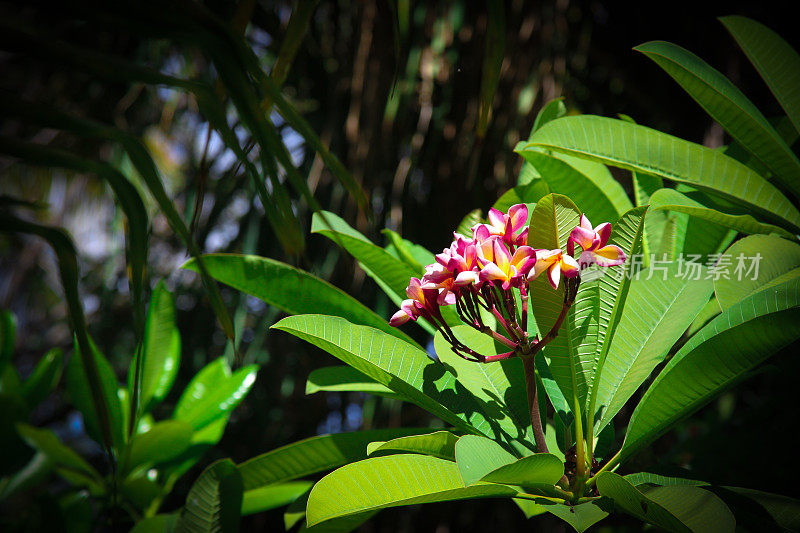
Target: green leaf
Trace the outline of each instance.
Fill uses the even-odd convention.
[[[633,171],[632,176],[634,195],[636,206],[652,205],[646,214],[644,230],[642,238],[642,252],[645,266],[650,266],[650,256],[659,251],[668,218],[668,212],[656,210],[651,203],[651,198],[653,194],[663,187],[663,181],[660,177]]]
[[[287,483],[275,484],[261,487],[244,492],[241,512],[242,516],[253,514],[288,505],[310,490],[314,483],[310,481],[296,481]]]
[[[103,484],[102,478],[97,471],[74,451],[62,443],[51,430],[35,428],[25,424],[18,424],[17,429],[20,435],[29,445],[43,454],[58,468],[60,473],[73,473],[87,480],[87,486],[99,492]]]
[[[242,475],[245,492],[259,487],[288,481],[338,467],[367,457],[366,448],[373,441],[388,440],[404,436],[425,433],[431,431],[423,429],[398,428],[396,429],[372,430],[319,436],[299,441],[252,458],[238,466]]]
[[[587,383],[580,381],[583,376],[583,369],[576,366],[584,363],[588,366],[590,362],[579,360],[577,350],[580,345],[584,352],[594,352],[594,346],[583,341],[588,337],[593,340],[596,338],[596,308],[594,324],[578,329],[579,333],[574,335],[573,327],[577,308],[581,307],[581,313],[592,313],[592,304],[582,308],[579,303],[569,313],[558,336],[544,348],[543,353],[549,360],[549,368],[555,381],[561,389],[568,403],[574,401],[582,392],[584,396],[588,390]],[[580,221],[580,212],[571,200],[563,195],[551,194],[541,199],[532,212],[527,245],[537,248],[553,249],[558,248],[565,250],[570,232]],[[562,282],[557,290],[553,290],[544,274],[532,281],[530,289],[532,301],[537,302],[533,306],[533,312],[539,332],[548,332],[554,324],[563,307],[564,295],[564,283]],[[587,300],[580,300],[584,303],[593,304]]]
[[[598,273],[602,275],[596,284],[589,283],[586,291],[579,291],[579,297],[596,299],[599,303],[597,315],[597,345],[593,363],[585,379],[590,388],[587,404],[587,417],[594,417],[599,385],[598,375],[602,373],[612,341],[616,336],[616,330],[624,314],[631,280],[631,269],[633,265],[633,257],[639,254],[647,207],[636,207],[625,213],[613,227],[609,242],[619,247],[624,252],[627,259],[624,264],[603,269]],[[599,430],[590,436],[599,435]],[[588,426],[592,429],[592,420]],[[588,272],[581,276],[588,277]],[[585,400],[579,396],[579,400]],[[576,297],[576,308],[578,302]]]
[[[727,78],[696,55],[674,44],[661,41],[653,41],[633,48],[643,53],[659,65],[718,123],[739,143],[765,165],[785,185],[797,195],[800,190],[800,162],[789,147],[753,103]]]
[[[127,465],[129,472],[139,467],[160,464],[171,460],[181,455],[190,445],[192,438],[192,428],[188,423],[178,420],[169,420],[154,424],[147,432],[135,434],[130,444],[130,453]]]
[[[162,533],[172,533],[175,529],[178,518],[178,514],[174,513],[168,514],[160,514],[142,519],[132,528],[130,533],[153,533],[157,532]]]
[[[506,34],[505,11],[504,2],[497,0],[491,0],[487,3],[488,9],[485,42],[485,47],[482,64],[480,96],[476,134],[478,138],[483,139],[486,134],[490,120],[496,91],[499,83],[502,65],[505,57]]]
[[[647,378],[658,363],[662,361],[672,347],[686,330],[709,299],[713,291],[713,282],[709,279],[694,280],[678,275],[676,264],[672,263],[662,271],[660,265],[642,271],[631,281],[625,309],[610,345],[609,351],[602,369],[597,378],[597,411],[593,416],[601,416],[595,430],[599,433],[612,419]]]
[[[535,133],[529,142],[521,142],[515,150],[520,153],[537,148],[548,149],[634,171],[653,174],[707,191],[744,206],[792,231],[800,231],[800,211],[777,189],[745,165],[719,152],[640,125],[598,116],[582,115],[563,117],[547,124]]]
[[[66,389],[75,406],[82,414],[88,433],[99,442],[103,442],[102,436],[105,432],[101,428],[92,391],[87,375],[81,348],[76,340],[74,347],[74,352],[67,366],[66,377]],[[118,388],[118,382],[113,370],[105,357],[90,338],[91,357],[96,366],[104,400],[109,415],[108,422],[114,445],[117,449],[121,449],[125,439],[122,408],[117,392]]]
[[[259,366],[251,365],[241,368],[232,374],[223,356],[208,365],[195,376],[184,391],[175,408],[173,418],[189,423],[195,430],[200,429],[230,412],[242,401],[255,381]]]
[[[598,172],[591,173],[584,173],[569,162],[536,150],[527,150],[521,153],[527,162],[533,165],[549,186],[550,191],[568,196],[574,201],[581,212],[586,213],[589,218],[597,224],[603,221],[614,222],[620,217],[622,213],[632,207],[620,185],[610,175]],[[577,158],[572,158],[580,162]]]
[[[41,485],[46,482],[53,469],[54,465],[47,455],[41,452],[37,452],[26,464],[8,476],[4,478],[2,483],[0,483],[0,501],[7,500],[15,495]],[[8,444],[4,443],[4,453],[13,453]]]
[[[457,379],[456,394],[465,397],[472,396],[471,401],[476,412],[482,413],[484,418],[492,425],[491,429],[485,427],[477,417],[467,420],[483,432],[490,431],[487,435],[513,447],[520,453],[530,453],[535,447],[530,422],[523,365],[521,359],[513,358],[486,364],[477,363],[465,360],[452,352],[451,346],[441,333],[437,332],[433,342],[440,364]],[[475,330],[467,325],[452,327],[453,334],[468,347],[485,355],[496,355],[498,351],[492,338]]]
[[[499,467],[482,477],[481,481],[526,487],[553,486],[559,481],[564,474],[564,463],[553,454],[545,453],[536,453],[536,454],[521,458],[512,463]]]
[[[739,16],[727,16],[719,19],[737,42],[766,83],[790,119],[796,131],[800,133],[800,97],[796,89],[800,84],[800,56],[790,45],[774,32],[765,26],[751,19]]]
[[[725,501],[734,513],[737,524],[737,529],[741,527],[743,531],[800,531],[800,500],[795,499],[780,495],[745,488],[733,487],[713,487],[712,491]]]
[[[685,485],[677,485],[639,490],[623,477],[611,472],[605,472],[598,475],[597,486],[602,495],[612,498],[616,504],[626,512],[637,518],[674,532],[698,532],[733,531],[735,527],[735,519],[722,501],[712,493],[697,487]]]
[[[501,467],[515,462],[518,458],[496,442],[485,437],[474,435],[466,435],[459,438],[455,446],[455,456],[460,478],[465,486],[475,485],[486,475]]]
[[[119,487],[120,495],[137,509],[147,509],[153,502],[157,498],[162,495],[162,488],[153,481],[143,475],[138,477],[129,477],[123,480]]]
[[[30,409],[40,404],[57,386],[60,380],[63,370],[63,352],[58,348],[48,351],[36,365],[32,374],[24,383],[21,389],[21,393]]]
[[[332,316],[340,316],[359,324],[371,326],[413,343],[409,337],[396,328],[390,326],[387,319],[381,317],[340,289],[309,273],[273,259],[249,255],[225,254],[214,254],[202,256],[209,274],[215,279],[236,289],[256,297],[267,303],[276,307],[289,314],[303,314],[316,312],[323,307]],[[195,271],[198,264],[191,260],[184,267]]]
[[[378,452],[392,452],[415,453],[437,457],[450,460],[455,460],[455,445],[459,437],[448,431],[438,431],[423,435],[413,435],[400,437],[387,441],[377,441],[370,443],[367,447],[367,455],[383,455]]]
[[[738,241],[728,248],[720,260],[719,278],[714,280],[715,291],[718,303],[723,310],[751,294],[800,275],[800,245],[796,242],[791,242],[771,235],[752,235]],[[726,268],[722,269],[724,259]]]
[[[175,323],[175,310],[173,300],[163,281],[160,281],[152,293],[146,321],[143,348],[142,352],[144,357],[142,364],[141,389],[140,404],[143,412],[148,411],[154,405],[162,401],[171,388],[180,365],[181,345],[181,338]],[[135,359],[132,365],[132,371],[135,364]]]
[[[702,481],[690,479],[666,476],[647,472],[639,472],[628,475],[624,475],[624,479],[634,486],[648,484],[662,486],[680,485],[701,486],[708,486],[709,483]]]
[[[367,376],[395,391],[434,415],[464,431],[472,433],[477,431],[492,434],[494,430],[491,415],[476,411],[481,406],[476,400],[443,366],[433,361],[419,348],[372,328],[352,324],[341,318],[322,315],[300,315],[283,319],[272,327],[292,334],[321,348]]]
[[[471,229],[474,225],[482,222],[482,213],[480,209],[476,209],[466,214],[457,227],[455,231],[460,234],[466,236],[472,236],[472,231]]]
[[[505,485],[483,484],[467,487],[462,483],[457,463],[425,455],[409,454],[372,458],[346,465],[325,477],[316,484],[310,493],[307,510],[307,524],[312,526],[334,518],[388,507],[483,497],[511,497],[518,491]]]
[[[240,511],[242,507],[243,492],[241,475],[232,461],[228,459],[223,459],[214,463],[204,470],[192,486],[187,496],[185,505],[181,511],[175,528],[177,532],[239,532]]]
[[[436,260],[434,254],[422,246],[413,243],[403,238],[394,231],[388,229],[384,229],[380,232],[389,238],[389,243],[385,249],[391,254],[401,260],[420,273],[424,273],[424,266],[432,263]]]
[[[613,506],[609,500],[602,499],[573,506],[571,506],[537,499],[537,503],[546,509],[546,511],[558,517],[566,522],[579,533],[582,533],[595,524],[607,516],[613,510]]]
[[[541,128],[544,124],[561,117],[565,115],[567,111],[564,101],[564,97],[558,97],[546,103],[538,113],[532,129],[532,133]]]
[[[705,305],[697,315],[686,333],[687,338],[692,336],[704,326],[712,319],[721,313],[720,307],[715,297],[712,297]]]
[[[749,215],[732,215],[710,208],[675,190],[663,188],[657,191],[650,197],[651,210],[667,210],[684,213],[734,230],[741,233],[750,234],[777,234],[788,239],[795,238],[791,233],[777,226],[758,222],[755,218]]]
[[[330,366],[315,369],[309,375],[306,385],[306,394],[312,394],[322,391],[347,392],[364,392],[379,396],[403,400],[402,396],[383,385],[366,376],[362,373],[349,366]]]
[[[665,366],[643,397],[631,418],[620,454],[622,459],[651,442],[666,431],[673,424],[701,407],[717,394],[740,379],[751,369],[800,336],[800,277],[752,295],[729,307],[691,338]]]
[[[404,262],[394,257],[387,251],[374,244],[339,217],[328,211],[321,214],[315,213],[312,222],[312,233],[321,233],[346,249],[358,262],[361,267],[398,306],[406,297],[405,290],[412,277],[417,277],[421,274]],[[449,323],[458,323],[453,310],[443,307],[443,315]],[[433,334],[433,329],[424,321],[419,324],[425,324],[428,331]]]
[[[16,327],[14,315],[5,309],[0,309],[0,375],[4,370],[6,365],[9,362],[14,351],[15,343]]]
[[[104,387],[96,361],[92,354],[94,349],[89,337],[78,288],[79,275],[76,250],[69,236],[62,230],[29,222],[0,212],[0,231],[9,231],[34,234],[44,239],[50,244],[58,259],[59,274],[69,312],[70,322],[76,338],[76,344],[81,347],[82,366],[85,368],[84,375],[91,401],[98,416],[103,444],[108,452],[114,444],[114,439],[110,409],[106,402]],[[116,390],[113,395],[116,399]]]

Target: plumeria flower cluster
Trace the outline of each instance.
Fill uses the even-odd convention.
[[[571,232],[566,249],[536,249],[528,245],[528,210],[525,204],[516,204],[505,213],[493,208],[489,211],[488,223],[473,225],[471,237],[455,233],[452,244],[435,257],[435,262],[425,267],[425,273],[421,279],[412,278],[406,290],[408,298],[402,302],[400,310],[391,317],[390,324],[396,326],[421,317],[431,322],[450,343],[454,352],[465,359],[480,362],[488,362],[505,359],[517,355],[528,356],[537,352],[554,337],[574,300],[580,280],[581,269],[591,264],[607,267],[623,264],[627,257],[618,246],[608,244],[612,228],[608,222],[594,227],[585,215]],[[562,312],[552,329],[543,338],[529,337],[527,330],[528,300],[531,281],[544,274],[554,290],[563,282],[566,287]],[[492,337],[509,348],[509,352],[487,356],[478,353],[460,341],[443,318],[440,307],[454,305],[458,315],[464,323]],[[499,330],[489,327],[484,318],[487,314],[493,316]],[[576,257],[576,244],[581,250]]]

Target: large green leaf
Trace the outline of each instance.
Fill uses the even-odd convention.
[[[168,420],[154,424],[147,432],[136,434],[131,441],[127,469],[132,470],[138,467],[162,463],[173,459],[181,455],[190,445],[192,438],[192,428],[188,423],[178,420]]]
[[[624,313],[611,341],[608,355],[597,380],[596,416],[601,416],[595,430],[599,433],[608,424],[650,374],[686,330],[709,299],[713,290],[713,282],[709,279],[692,280],[677,273],[677,265],[673,264],[663,270],[657,266],[641,271],[631,282]]]
[[[201,370],[192,380],[184,391],[175,408],[173,417],[177,420],[181,420],[190,424],[195,430],[199,430],[232,411],[243,399],[255,381],[259,366],[251,365],[242,368],[232,373],[224,358],[220,357]]]
[[[737,141],[760,161],[784,184],[796,194],[800,191],[800,162],[790,148],[754,104],[731,82],[723,75],[694,54],[674,44],[661,41],[656,41],[643,44],[635,48],[646,55],[660,66],[718,123]]]
[[[642,520],[674,532],[702,532],[733,531],[735,527],[734,517],[722,501],[712,493],[697,487],[685,485],[676,485],[649,489],[645,487],[641,490],[635,487],[623,477],[611,472],[604,472],[598,476],[597,487],[602,495],[612,498],[616,504],[626,512]]]
[[[241,513],[244,516],[288,505],[310,490],[314,483],[310,481],[294,481],[285,483],[264,486],[244,492],[243,497]]]
[[[604,498],[602,499],[588,502],[573,506],[545,501],[537,501],[546,511],[558,517],[566,522],[579,533],[582,533],[595,524],[607,516],[613,509],[613,503],[609,500]]]
[[[501,467],[515,462],[519,458],[508,451],[496,442],[485,437],[474,435],[465,435],[457,440],[455,447],[455,458],[461,479],[466,486],[474,485],[480,481],[484,476]]]
[[[633,171],[650,173],[704,190],[740,204],[792,231],[800,231],[800,211],[777,189],[745,165],[719,152],[646,127],[620,120],[588,115],[562,117],[547,124],[535,133],[529,142],[521,142],[515,149],[520,153],[537,148],[543,148],[593,160]]]
[[[625,213],[613,227],[609,242],[620,247],[627,258],[624,264],[603,269],[598,272],[601,276],[598,282],[589,285],[584,297],[595,299],[599,302],[596,352],[590,365],[588,374],[585,378],[590,388],[588,398],[578,397],[582,401],[586,401],[588,419],[594,415],[599,385],[598,373],[602,373],[611,343],[615,337],[616,330],[626,308],[626,303],[630,285],[631,271],[634,257],[639,254],[647,207],[637,207]],[[587,436],[592,438],[600,433],[593,431],[593,418],[588,421],[592,432]]]
[[[219,532],[223,533],[239,531],[240,512],[242,507],[243,492],[241,475],[234,464],[230,459],[223,459],[214,463],[204,470],[192,486],[187,496],[185,505],[182,509],[175,528],[175,532]]]
[[[598,302],[582,296],[579,292],[576,302],[562,326],[558,336],[549,343],[542,352],[548,359],[553,378],[562,391],[570,407],[575,410],[579,398],[585,398],[589,388],[584,375],[589,369],[596,345]],[[541,199],[533,210],[528,237],[528,244],[535,248],[555,249],[560,248],[566,252],[567,241],[571,231],[580,221],[580,212],[570,199],[562,195],[551,194]],[[564,279],[557,290],[553,290],[545,275],[540,275],[531,285],[530,289],[533,312],[538,329],[543,335],[551,329],[562,309],[564,300]],[[578,290],[586,291],[590,284],[585,284]]]
[[[758,71],[787,114],[797,132],[800,132],[800,95],[796,89],[800,84],[800,55],[790,45],[774,32],[765,26],[751,19],[739,16],[727,16],[720,19]]]
[[[364,392],[375,395],[403,400],[402,396],[351,367],[339,365],[319,368],[312,371],[309,375],[306,385],[306,394],[311,394],[323,391],[342,392]]]
[[[673,189],[664,188],[655,192],[649,199],[651,211],[658,210],[667,210],[684,213],[734,230],[741,233],[750,234],[767,234],[774,233],[789,239],[795,238],[792,234],[784,229],[774,225],[759,222],[750,215],[731,215],[709,207]]]
[[[512,463],[499,467],[482,477],[482,481],[526,487],[553,486],[564,476],[564,463],[553,454],[545,453],[536,453],[536,454],[521,458]]]
[[[66,369],[66,388],[72,401],[81,413],[88,433],[99,442],[103,442],[102,437],[104,433],[96,410],[96,406],[84,363],[84,359],[81,355],[81,348],[76,341],[74,345],[74,352]],[[120,449],[125,439],[122,407],[117,393],[118,387],[117,379],[108,361],[90,338],[89,343],[92,357],[96,366],[105,404],[108,410],[111,437],[114,446]]]
[[[537,179],[525,185],[518,185],[507,191],[498,199],[492,207],[502,212],[506,213],[511,206],[522,203],[528,204],[529,212],[540,199],[551,192],[549,187],[544,179]],[[463,234],[466,235],[471,235],[471,231]],[[526,165],[530,166],[526,161]]]
[[[21,393],[30,409],[33,408],[45,399],[57,386],[63,371],[63,354],[61,350],[56,348],[49,351],[39,360],[31,376],[22,384]]]
[[[744,488],[734,487],[713,487],[711,490],[726,502],[734,513],[737,523],[737,530],[754,532],[761,531],[781,531],[790,532],[800,530],[800,500],[781,495]]]
[[[651,442],[677,421],[701,407],[717,394],[740,379],[748,371],[800,336],[800,277],[754,294],[729,307],[691,338],[665,366],[648,390],[632,415],[620,455],[621,460]]]
[[[307,523],[311,526],[334,518],[387,507],[473,498],[492,497],[511,497],[517,493],[516,489],[499,484],[478,484],[467,488],[461,479],[458,467],[454,462],[429,456],[414,454],[402,454],[368,459],[347,465],[326,476],[315,485],[309,496],[307,511]]]
[[[396,429],[372,430],[319,436],[299,441],[252,458],[238,465],[243,481],[245,491],[272,484],[280,483],[332,469],[367,457],[367,446],[372,442],[392,439],[412,435],[423,434],[432,431],[424,429],[398,428]]]
[[[175,310],[173,300],[163,281],[160,281],[152,293],[146,320],[142,356],[140,404],[143,411],[147,411],[153,405],[159,403],[167,394],[171,388],[180,365],[181,343],[180,334],[175,323]],[[135,358],[132,363],[131,374],[135,371]]]
[[[719,267],[719,277],[714,282],[717,301],[723,310],[752,293],[800,275],[800,244],[769,235],[752,235],[738,241],[727,249],[720,261],[725,260],[725,265]]]
[[[646,472],[638,472],[623,476],[625,480],[635,486],[647,484],[662,486],[680,485],[703,486],[709,486],[707,482],[698,480],[683,478],[668,476]]]
[[[203,260],[209,273],[213,278],[239,290],[256,297],[290,314],[303,314],[316,312],[323,308],[330,315],[343,317],[355,323],[371,326],[413,343],[409,337],[396,328],[390,326],[385,318],[381,317],[342,290],[309,273],[273,259],[249,255],[227,254],[203,255]],[[198,264],[194,261],[190,261],[183,267],[196,270]]]
[[[370,327],[355,325],[341,318],[322,315],[299,315],[283,319],[273,327],[290,333],[323,349],[369,377],[397,392],[434,415],[464,431],[471,433],[479,432],[493,436],[502,430],[496,426],[491,412],[485,412],[485,403],[470,392],[442,365],[431,360],[426,353],[415,346]]]
[[[385,452],[394,453],[398,452],[409,453],[418,453],[455,461],[455,445],[459,437],[448,431],[439,431],[423,435],[413,435],[400,437],[387,441],[377,441],[370,443],[367,447],[367,455],[384,455],[379,452]]]
[[[389,253],[405,262],[412,268],[420,272],[424,272],[424,266],[435,262],[435,255],[424,247],[402,238],[398,233],[388,229],[384,229],[380,232],[389,239],[389,243],[385,248]]]
[[[536,168],[552,192],[568,196],[576,203],[577,207],[589,217],[596,224],[602,221],[615,222],[623,212],[632,207],[620,185],[609,175],[597,172],[592,174],[583,172],[568,162],[557,157],[536,150],[527,150],[521,153],[525,159]],[[573,164],[579,164],[583,161],[574,158]]]
[[[434,338],[434,345],[440,363],[457,381],[456,394],[471,394],[480,411],[487,414],[491,412],[490,421],[495,427],[495,437],[513,446],[521,453],[535,449],[530,422],[524,372],[521,359],[516,358],[485,364],[468,361],[458,356],[451,350],[451,346],[440,332]],[[468,326],[464,325],[452,328],[452,332],[466,345],[479,353],[486,355],[493,355],[499,353],[492,338]]]

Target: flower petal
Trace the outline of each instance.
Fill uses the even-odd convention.
[[[553,263],[548,270],[548,278],[553,289],[557,289],[559,284],[561,271],[560,263]]]
[[[407,322],[412,317],[403,310],[402,309],[398,311],[390,318],[389,323],[391,326],[396,327],[401,325]]]
[[[513,233],[518,231],[526,224],[528,217],[528,211],[527,206],[523,203],[511,206],[508,211],[508,216],[511,222]]]
[[[615,245],[607,245],[594,251],[593,252],[593,261],[601,267],[608,267],[620,265],[624,263],[626,259],[626,257],[622,249]]]
[[[505,227],[505,222],[503,213],[495,208],[491,208],[488,214],[488,218],[490,225],[495,227],[496,229],[501,230]]]
[[[578,276],[580,273],[580,267],[578,262],[572,257],[568,255],[563,255],[561,260],[560,267],[565,277],[570,278]]]
[[[612,228],[610,223],[606,222],[599,225],[595,230],[596,233],[599,239],[598,247],[602,247],[606,245],[610,237]]]
[[[591,223],[588,218],[585,214],[582,214],[580,220],[580,227],[581,227],[588,230],[593,230],[593,227]]]
[[[479,280],[479,272],[472,270],[468,271],[464,271],[459,273],[455,280],[455,286],[463,286],[478,282]]]
[[[488,262],[483,267],[480,272],[480,281],[497,280],[506,280],[508,275],[496,265],[494,263]]]

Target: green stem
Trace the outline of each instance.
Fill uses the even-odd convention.
[[[590,478],[586,483],[586,487],[589,488],[593,487],[595,485],[597,477],[602,473],[608,471],[612,471],[617,466],[620,461],[621,457],[621,449],[597,472],[597,474]]]

